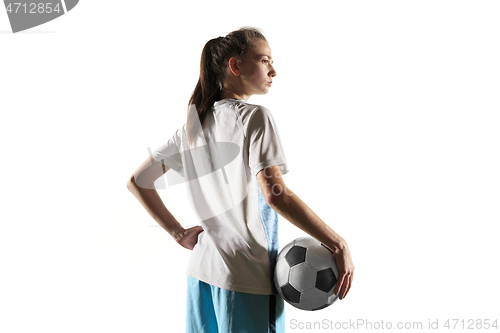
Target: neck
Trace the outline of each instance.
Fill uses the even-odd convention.
[[[221,97],[222,99],[226,99],[231,98],[243,100],[248,101],[251,95],[249,94],[235,92],[234,90],[232,91],[231,91],[224,89]]]

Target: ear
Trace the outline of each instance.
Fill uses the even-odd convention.
[[[229,60],[229,68],[233,75],[238,76],[240,75],[241,60],[237,57],[231,57]]]

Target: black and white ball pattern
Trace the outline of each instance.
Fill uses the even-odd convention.
[[[338,271],[330,249],[326,247],[312,237],[301,237],[291,242],[284,247],[278,255],[275,270],[275,285],[280,295],[290,304],[300,309],[312,311],[322,309],[334,303],[338,297],[333,291],[338,278]]]

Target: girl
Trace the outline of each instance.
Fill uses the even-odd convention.
[[[339,278],[334,292],[343,300],[351,287],[354,268],[347,243],[325,223],[285,185],[282,175],[288,173],[288,167],[276,124],[269,109],[247,102],[253,94],[267,94],[276,75],[270,47],[262,33],[256,28],[244,27],[225,36],[209,40],[202,50],[199,80],[190,100],[186,123],[164,144],[156,149],[127,182],[127,186],[148,212],[180,245],[192,251],[188,267],[187,332],[263,333],[284,331],[284,303],[275,290],[273,282],[274,265],[278,251],[278,213],[286,219],[331,249],[339,271]],[[202,225],[186,229],[171,215],[161,200],[154,186],[154,181],[170,169],[175,170],[185,180],[189,200]]]

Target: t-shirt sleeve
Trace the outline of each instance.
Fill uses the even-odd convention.
[[[259,106],[254,112],[250,118],[247,130],[247,136],[249,151],[249,165],[254,176],[261,170],[269,166],[278,165],[282,175],[286,174],[289,170],[284,151],[279,135],[277,126],[269,109]]]
[[[177,130],[174,134],[166,143],[161,145],[152,151],[151,155],[155,160],[160,162],[183,175],[183,167],[180,149],[182,141],[182,132],[184,129],[185,124],[183,127]]]

